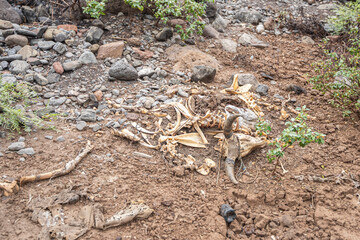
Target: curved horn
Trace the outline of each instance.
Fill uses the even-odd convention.
[[[225,169],[226,173],[231,181],[232,183],[237,184],[238,184],[238,182],[235,177],[234,170],[235,161],[229,158],[226,158],[225,163]]]
[[[236,118],[240,117],[240,114],[232,114],[225,120],[224,127],[224,135],[226,139],[229,139],[232,135],[233,134],[232,130],[232,126],[233,122],[237,119]]]

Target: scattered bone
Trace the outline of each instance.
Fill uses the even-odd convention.
[[[144,153],[138,152],[133,152],[133,156],[136,157],[145,158],[149,159],[154,158],[152,157],[154,156],[150,155]]]
[[[90,141],[88,141],[86,146],[84,150],[74,159],[70,161],[62,168],[57,169],[50,172],[40,174],[36,175],[26,176],[21,177],[17,180],[15,180],[9,183],[9,182],[0,183],[0,189],[4,190],[4,195],[7,196],[12,194],[14,190],[18,190],[20,186],[28,182],[33,182],[48,179],[57,177],[65,175],[72,171],[76,166],[93,148]]]
[[[89,231],[92,228],[102,229],[103,230],[125,224],[136,219],[143,219],[148,217],[152,214],[153,210],[141,201],[132,202],[129,206],[125,208],[106,220],[103,215],[103,209],[100,204],[91,205],[87,205],[81,208],[75,217],[67,216],[61,205],[74,203],[77,202],[84,193],[68,189],[50,197],[32,199],[28,205],[28,209],[32,211],[32,220],[39,223],[42,227],[39,237],[39,239],[49,240],[52,239],[65,239],[74,240],[79,238]]]
[[[199,148],[206,148],[206,146],[203,141],[201,137],[198,133],[186,133],[188,134],[184,134],[175,136],[160,136],[159,141],[161,143],[166,141],[167,140],[174,141],[182,144],[187,146]]]
[[[206,158],[204,161],[205,163],[200,166],[196,169],[197,172],[203,175],[208,175],[210,173],[211,169],[215,168],[216,167],[216,163],[212,160],[210,158]]]
[[[104,222],[103,229],[107,229],[113,227],[114,227],[125,224],[135,219],[142,219],[147,218],[155,211],[148,206],[141,202],[133,202],[131,205],[115,214]]]

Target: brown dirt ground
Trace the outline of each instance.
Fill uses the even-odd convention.
[[[314,129],[327,135],[324,145],[311,145],[303,149],[297,147],[289,150],[283,161],[288,173],[275,177],[270,174],[274,164],[269,164],[266,159],[267,148],[256,151],[243,159],[250,173],[258,176],[253,183],[234,186],[222,171],[217,185],[215,170],[206,177],[188,170],[176,177],[164,161],[162,153],[111,135],[109,130],[105,129],[98,135],[89,130],[78,133],[73,124],[58,119],[58,132],[44,130],[25,135],[27,146],[35,148],[36,153],[33,157],[27,156],[25,162],[18,161],[19,156],[14,153],[8,153],[0,159],[1,174],[14,177],[39,173],[60,167],[77,155],[88,138],[96,148],[69,174],[58,178],[24,185],[17,194],[2,198],[0,205],[0,239],[36,239],[41,229],[40,225],[31,221],[31,213],[25,209],[30,198],[51,196],[69,187],[87,189],[89,195],[104,207],[106,217],[110,216],[133,200],[143,200],[155,211],[148,219],[132,221],[128,224],[103,231],[93,229],[85,234],[81,239],[160,239],[352,239],[359,239],[360,234],[359,217],[359,192],[350,176],[359,182],[360,158],[360,145],[359,122],[343,119],[340,112],[327,104],[328,97],[313,91],[306,81],[306,74],[313,75],[310,64],[319,57],[320,50],[315,46],[305,45],[299,42],[300,35],[278,37],[268,36],[260,38],[270,43],[271,47],[265,49],[247,48],[239,48],[236,54],[225,53],[218,44],[207,52],[218,60],[222,66],[213,85],[218,91],[229,85],[229,77],[240,70],[235,65],[246,72],[254,73],[261,82],[270,85],[269,97],[276,93],[286,97],[285,87],[289,84],[298,84],[308,91],[307,95],[292,96],[297,99],[295,106],[307,105],[316,120],[308,122]],[[228,227],[219,214],[220,204],[228,203],[236,210],[237,220]],[[183,147],[178,148],[179,152],[183,151],[199,159],[209,157],[217,161],[219,154],[211,148],[215,141],[211,141],[210,150],[201,151]],[[279,120],[280,112],[264,110],[265,116],[273,124],[273,137],[284,128],[284,122]],[[83,199],[76,203],[63,206],[65,210],[76,211],[82,206],[94,203]],[[260,76],[260,70],[275,77],[277,85],[272,85]],[[143,152],[154,156],[150,160],[133,158],[133,151]],[[58,143],[44,139],[45,135],[64,136],[67,141]],[[7,146],[19,136],[15,135],[12,139],[1,139],[1,146]],[[261,100],[281,106],[280,100],[270,97]],[[308,178],[314,176],[329,180],[321,182]],[[208,42],[198,44],[199,49],[206,50]],[[142,114],[140,121],[148,121],[152,118]],[[253,62],[248,60],[250,56],[254,56]],[[336,184],[342,175],[344,178]]]

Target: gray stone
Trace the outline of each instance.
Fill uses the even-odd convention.
[[[66,45],[59,42],[58,42],[54,44],[53,49],[59,54],[64,54],[67,50],[67,49]]]
[[[43,34],[44,34],[48,27],[49,26],[44,26],[40,27],[40,28],[37,34],[36,38],[42,38]]]
[[[156,97],[156,101],[160,101],[163,102],[167,100],[168,100],[168,96],[163,95],[159,95],[157,96]]]
[[[98,27],[102,29],[106,28],[105,27],[105,24],[99,19],[94,19],[92,22],[92,26]]]
[[[156,39],[159,41],[165,41],[172,38],[173,34],[172,29],[170,27],[166,27],[156,35]]]
[[[67,38],[66,34],[62,32],[59,32],[61,33],[56,34],[54,38],[55,41],[58,42],[64,42]]]
[[[29,37],[36,37],[37,35],[38,34],[34,32],[29,30],[22,29],[18,29],[14,31],[17,33],[17,34]]]
[[[43,76],[40,74],[36,73],[34,76],[34,79],[36,83],[42,86],[44,86],[48,84],[49,83],[48,79]]]
[[[99,42],[100,39],[104,32],[103,30],[97,27],[91,27],[87,33],[85,40],[86,41],[91,43],[95,43]]]
[[[55,44],[55,42],[51,41],[39,41],[38,45],[40,49],[44,50],[48,50],[52,48],[53,48],[53,47]]]
[[[6,1],[8,0],[0,0],[0,19],[9,21],[13,23],[20,24],[23,22],[21,17],[19,13]]]
[[[96,111],[92,109],[86,109],[81,112],[80,119],[86,122],[95,122],[96,120]]]
[[[256,92],[260,94],[262,96],[266,96],[268,95],[268,91],[269,87],[267,85],[259,84],[256,89]]]
[[[51,99],[50,97],[49,105],[52,106],[56,106],[54,107],[62,105],[66,100],[67,99],[66,97],[62,97],[58,98],[52,97]]]
[[[145,68],[141,69],[138,73],[138,75],[141,79],[142,78],[146,76],[151,77],[155,72],[155,70],[150,68]]]
[[[100,130],[102,126],[99,124],[94,124],[90,126],[89,127],[95,132],[96,132]]]
[[[77,96],[77,101],[79,104],[83,104],[89,100],[89,94],[81,94]]]
[[[38,20],[35,10],[35,9],[32,8],[28,6],[22,6],[22,12],[25,17],[26,21],[26,22],[30,23],[39,21]]]
[[[21,137],[23,136],[19,137],[18,142],[25,142],[25,137]]]
[[[15,55],[5,56],[0,56],[0,61],[5,61],[10,62],[16,60],[22,60],[22,55],[20,54],[13,54]]]
[[[229,39],[221,39],[220,42],[225,51],[232,52],[232,53],[236,53],[237,51],[237,43]]]
[[[84,130],[87,126],[87,123],[84,121],[78,121],[76,125],[76,129],[80,131]]]
[[[44,137],[46,138],[44,139],[52,140],[53,138],[53,136],[49,135],[48,135]]]
[[[244,46],[251,46],[261,48],[265,48],[269,46],[268,44],[260,40],[253,35],[245,33],[242,33],[239,38],[239,43]]]
[[[97,63],[97,60],[94,54],[95,53],[89,52],[85,52],[80,56],[79,61],[83,64],[90,64]]]
[[[62,64],[65,71],[70,71],[80,68],[82,65],[83,64],[79,61],[69,61],[71,62],[66,62]]]
[[[217,13],[217,7],[215,2],[209,2],[211,1],[207,2],[206,3],[206,16],[210,19],[214,19],[216,17]]]
[[[120,94],[119,90],[115,89],[114,90],[113,88],[112,93],[114,96],[118,96]]]
[[[9,151],[17,151],[22,149],[25,148],[25,143],[23,142],[14,142],[13,144],[12,142],[8,148]]]
[[[118,80],[126,80],[124,81],[136,80],[138,77],[138,73],[134,67],[127,63],[126,59],[122,59],[113,64],[109,70],[109,76]]]
[[[65,55],[65,57],[70,58],[74,56],[74,54],[70,52],[66,52]]]
[[[60,78],[60,74],[54,73],[50,73],[47,77],[48,81],[50,84],[54,83],[59,82]]]
[[[138,102],[146,108],[149,109],[153,106],[151,105],[156,101],[151,97],[141,97]]]
[[[234,18],[240,20],[242,22],[246,23],[257,24],[261,21],[263,17],[259,12],[251,10],[245,10],[240,12],[236,14],[235,14]]]
[[[1,60],[0,65],[3,69],[6,69],[8,67],[9,63],[6,61],[2,61]]]
[[[64,142],[65,140],[66,139],[62,136],[58,136],[60,137],[57,137],[55,141],[58,142]]]
[[[275,95],[274,93],[274,97],[281,100],[284,100],[284,97],[276,93]]]
[[[0,157],[3,157],[4,155],[4,154],[0,152]]]
[[[3,83],[8,83],[12,84],[17,83],[17,81],[16,77],[12,76],[5,76],[5,77],[3,76],[1,80],[2,80]]]
[[[219,38],[219,34],[220,36],[219,32],[210,25],[206,25],[203,30],[203,35],[206,37],[215,38]]]
[[[212,24],[212,27],[219,32],[223,33],[223,31],[224,33],[228,23],[226,19],[225,21],[221,16],[222,15],[217,14],[215,19]]]
[[[18,60],[14,60],[16,61],[12,61],[10,64],[9,70],[14,74],[25,74],[26,70],[27,70],[31,67],[30,66],[26,61]]]
[[[259,83],[255,76],[252,74],[238,74],[238,84],[241,86],[248,84],[251,84],[253,87],[250,89],[254,90],[258,87]],[[231,80],[232,82],[232,79]]]
[[[194,82],[202,82],[209,83],[213,81],[215,77],[216,73],[216,69],[212,67],[208,66],[195,66],[193,69],[193,74],[192,72],[191,80]]]
[[[35,153],[34,149],[32,148],[26,148],[19,150],[17,153],[20,155],[25,155],[23,154],[30,155],[34,155]]]
[[[24,162],[26,159],[22,157],[18,160],[21,162]]]
[[[13,29],[5,29],[7,30],[3,30],[1,31],[2,37],[6,38],[8,36],[15,34],[15,30]]]

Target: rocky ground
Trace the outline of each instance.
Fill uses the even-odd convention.
[[[0,68],[3,82],[26,82],[38,93],[39,99],[26,112],[39,117],[55,112],[59,118],[46,124],[55,126],[56,130],[35,130],[28,134],[1,134],[0,143],[1,181],[9,181],[20,176],[43,173],[61,167],[77,156],[89,139],[95,147],[72,172],[62,177],[26,184],[16,194],[2,197],[0,206],[1,220],[1,239],[36,239],[43,234],[45,224],[38,220],[29,204],[35,199],[44,199],[68,190],[81,192],[75,202],[61,205],[60,210],[48,207],[47,212],[61,212],[61,221],[67,222],[85,205],[100,206],[105,217],[109,217],[132,202],[141,200],[154,211],[149,217],[132,221],[127,224],[105,230],[90,229],[79,239],[359,239],[359,186],[360,142],[358,120],[350,121],[342,118],[341,113],[327,104],[328,96],[313,90],[306,80],[314,74],[310,64],[321,58],[319,36],[332,29],[323,21],[335,6],[333,1],[219,1],[208,7],[204,36],[183,41],[171,30],[174,24],[183,23],[178,19],[171,20],[168,26],[156,25],[156,20],[150,15],[107,14],[100,20],[84,20],[74,25],[54,19],[39,8],[21,9],[27,19],[34,18],[37,22],[23,24],[14,17],[0,21]],[[272,171],[273,165],[266,161],[267,147],[255,151],[243,159],[250,176],[239,175],[240,184],[235,186],[221,170],[218,182],[215,170],[204,176],[193,169],[186,169],[182,163],[168,158],[163,152],[145,147],[136,142],[114,136],[110,130],[128,129],[140,136],[141,131],[131,124],[136,123],[150,131],[154,130],[160,117],[150,112],[162,108],[163,126],[175,122],[176,112],[162,106],[185,100],[192,96],[196,99],[196,111],[203,115],[207,110],[223,112],[227,104],[245,108],[244,102],[220,91],[231,86],[233,74],[239,74],[239,85],[251,84],[254,98],[264,113],[264,118],[273,125],[273,138],[285,128],[279,109],[289,96],[288,106],[294,108],[306,105],[315,119],[309,121],[309,125],[326,136],[324,145],[312,145],[303,149],[297,147],[290,149],[283,162],[289,173],[273,176]],[[177,151],[185,155],[191,155],[199,162],[208,157],[217,162],[221,155],[215,149],[217,142],[208,131],[204,131],[209,143],[206,149],[178,146]],[[309,26],[308,36],[298,29],[291,29],[287,22],[307,24],[305,19],[315,17],[323,28],[317,32]],[[238,218],[228,226],[219,213],[220,206],[226,203],[235,209]],[[255,112],[250,111],[244,119],[252,123]],[[286,108],[291,117],[295,115]],[[149,142],[154,144],[154,139],[149,138]],[[241,167],[238,161],[236,171]]]

